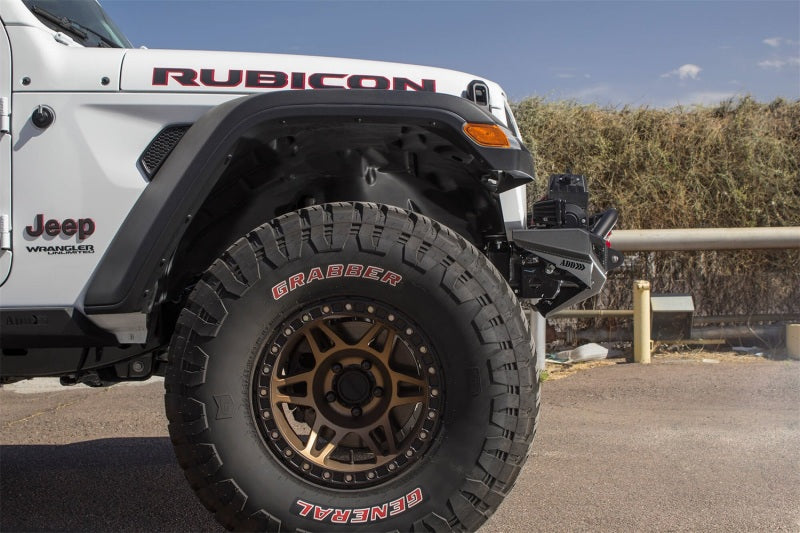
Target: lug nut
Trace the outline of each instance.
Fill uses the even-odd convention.
[[[373,396],[374,396],[379,398],[383,396],[384,392],[383,388],[379,387],[376,387],[373,391]]]
[[[361,368],[365,370],[369,370],[372,366],[371,362],[367,360],[363,360],[361,364]]]
[[[336,396],[334,392],[332,391],[328,391],[330,392],[327,392],[325,397],[328,402],[331,403],[335,401],[336,401]]]
[[[353,407],[351,411],[351,415],[354,417],[359,417],[362,415],[362,411],[361,408],[357,407]]]
[[[342,371],[343,368],[341,364],[337,363],[334,363],[331,368],[334,373],[338,373]]]

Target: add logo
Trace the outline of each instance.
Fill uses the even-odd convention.
[[[67,219],[60,221],[56,219],[50,219],[45,222],[43,214],[37,214],[32,225],[25,227],[25,233],[31,237],[38,237],[44,234],[51,236],[57,236],[61,234],[68,236],[72,236],[77,234],[79,240],[83,240],[92,235],[95,231],[96,227],[95,223],[91,218]]]

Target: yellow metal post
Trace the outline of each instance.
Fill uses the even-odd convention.
[[[786,324],[786,344],[789,357],[793,359],[800,359],[800,324]]]
[[[642,280],[636,280],[634,283],[633,305],[634,309],[634,361],[638,363],[646,364],[650,363],[651,336],[650,331],[650,282]]]

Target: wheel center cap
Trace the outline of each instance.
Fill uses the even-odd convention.
[[[336,383],[336,392],[343,403],[353,406],[365,403],[371,395],[372,384],[370,378],[363,370],[356,368],[350,368],[343,371]]]

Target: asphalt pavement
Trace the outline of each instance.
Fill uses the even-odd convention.
[[[530,458],[510,496],[480,532],[581,531],[800,531],[800,362],[717,363],[669,361],[648,366],[624,364],[594,368],[544,385],[542,416]],[[161,382],[101,389],[51,387],[48,381],[35,380],[0,390],[0,531],[221,531],[220,527],[196,500],[175,461],[166,430]]]

